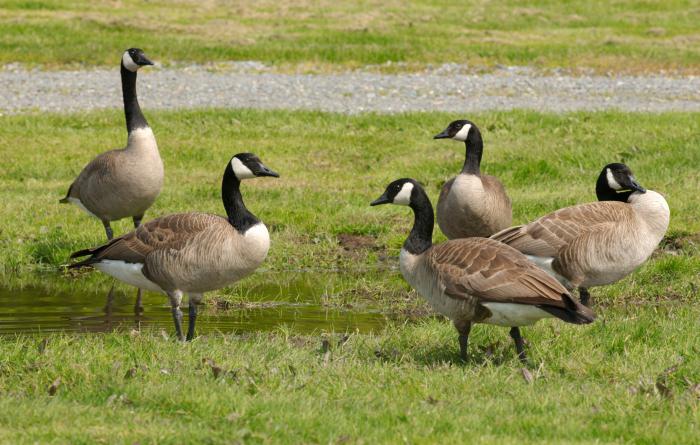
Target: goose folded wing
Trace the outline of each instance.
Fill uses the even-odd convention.
[[[193,238],[202,231],[213,224],[220,223],[224,219],[218,216],[200,213],[184,213],[171,215],[152,220],[142,225],[135,231],[116,239],[96,252],[93,258],[97,260],[107,259],[118,260],[135,263],[144,263],[147,255],[156,250],[180,250]]]
[[[501,243],[486,238],[472,238],[455,240],[435,246],[432,250],[430,259],[432,267],[436,270],[440,280],[445,286],[445,293],[450,297],[460,299],[476,298],[483,302],[514,303],[566,307],[567,303],[562,296],[568,294],[565,288],[552,277],[527,260],[521,253]]]
[[[540,218],[528,224],[509,228],[495,234],[490,238],[512,246],[524,254],[546,257],[553,257],[557,255],[561,248],[567,245],[582,234],[590,231],[594,231],[598,225],[618,221],[622,218],[628,218],[631,210],[628,204],[615,201],[604,201],[578,205],[561,209]]]

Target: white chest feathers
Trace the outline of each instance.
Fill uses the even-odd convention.
[[[269,250],[270,244],[270,240],[269,233],[265,225],[261,222],[249,228],[243,235],[243,247],[245,254],[254,260],[259,260],[261,263],[265,258]]]
[[[652,190],[649,190],[645,193],[634,193],[629,197],[628,201],[642,221],[646,224],[650,232],[650,235],[654,235],[659,238],[655,244],[659,242],[667,230],[670,220],[670,210],[666,201],[662,195]]]
[[[472,174],[459,174],[455,179],[450,191],[449,198],[453,203],[455,205],[462,207],[467,206],[473,209],[480,207],[483,203],[484,188],[483,183],[480,177]]]
[[[130,148],[150,150],[157,150],[157,145],[155,137],[153,132],[151,128],[147,126],[147,127],[135,129],[130,132],[128,138],[128,143],[127,147]]]

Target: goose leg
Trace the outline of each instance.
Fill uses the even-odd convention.
[[[190,341],[194,338],[196,318],[197,318],[197,306],[201,300],[202,296],[201,294],[190,294],[189,299],[189,307],[188,330],[186,340]]]
[[[138,287],[136,299],[134,307],[134,312],[137,316],[141,314],[144,310],[142,304],[142,289]],[[143,215],[138,216],[133,216],[133,223],[135,228],[138,228],[140,226]]]
[[[104,308],[106,324],[111,324],[111,320],[113,312],[114,289],[115,285],[113,283],[106,297],[106,303]]]
[[[471,322],[459,321],[454,321],[454,325],[458,332],[459,333],[460,357],[462,360],[467,361],[468,359],[468,337],[470,332],[471,326]]]
[[[510,331],[510,335],[514,341],[517,353],[519,358],[521,362],[526,363],[527,359],[526,353],[524,347],[524,341],[521,335],[518,327],[512,327]]]
[[[142,304],[142,289],[138,287],[137,292],[136,299],[134,307],[134,312],[137,316],[143,313],[144,311]]]
[[[112,240],[113,238],[113,232],[109,221],[102,221],[106,232],[106,234],[108,241]]]
[[[579,297],[581,304],[582,304],[587,307],[590,307],[591,301],[590,293],[589,293],[588,289],[583,287],[578,287],[579,293]]]
[[[179,341],[184,341],[185,338],[182,332],[182,323],[183,315],[180,309],[180,305],[182,298],[182,291],[176,290],[172,292],[168,292],[168,296],[170,300],[171,308],[173,319],[175,326],[176,335]]]

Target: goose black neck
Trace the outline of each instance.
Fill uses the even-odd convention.
[[[434,224],[434,216],[433,209],[428,197],[422,189],[416,188],[414,191],[414,197],[411,202],[410,206],[414,213],[414,225],[408,237],[404,243],[403,248],[412,254],[416,255],[422,253],[432,246],[432,235]]]
[[[596,185],[596,195],[599,201],[614,201],[627,202],[633,191],[617,192],[610,187],[607,181],[607,175],[601,174],[598,179]]]
[[[138,100],[136,90],[136,83],[137,73],[126,69],[122,63],[121,68],[121,77],[123,97],[124,108],[127,130],[130,134],[135,129],[148,127],[148,123],[141,110]]]
[[[232,169],[229,164],[226,170],[222,182],[222,201],[227,214],[228,220],[233,227],[240,233],[244,233],[248,229],[260,221],[245,207],[240,190],[240,181],[234,174]]]
[[[483,141],[480,132],[477,127],[473,126],[470,130],[467,138],[465,142],[466,154],[465,162],[463,166],[462,173],[467,174],[480,175],[480,165],[483,149]]]

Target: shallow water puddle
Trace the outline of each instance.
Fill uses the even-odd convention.
[[[24,279],[22,285],[0,285],[0,334],[48,332],[62,331],[71,332],[103,332],[153,327],[162,328],[172,336],[173,326],[170,308],[164,295],[148,292],[143,293],[143,313],[137,317],[134,312],[136,289],[119,285],[109,297],[110,279],[86,283],[82,280],[54,274],[34,275],[30,280]],[[285,326],[298,333],[307,333],[327,331],[346,332],[372,332],[382,328],[387,320],[378,310],[366,309],[359,311],[343,310],[323,304],[324,299],[332,298],[333,291],[347,284],[349,279],[346,273],[262,273],[255,280],[235,286],[235,294],[244,296],[230,303],[213,293],[205,296],[205,305],[200,307],[197,323],[197,333],[266,331]],[[185,327],[187,322],[187,308],[183,301],[183,308]]]

